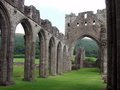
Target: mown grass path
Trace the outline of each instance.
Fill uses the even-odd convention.
[[[16,85],[5,87],[1,87],[0,85],[0,90],[102,90],[100,89],[105,88],[105,84],[103,82],[101,78],[101,76],[97,69],[93,68],[86,68],[76,71],[72,71],[68,73],[66,73],[62,75],[55,76],[51,76],[47,78],[36,78],[34,81],[30,82],[26,82],[21,80],[21,78],[17,77],[14,78],[16,82]]]

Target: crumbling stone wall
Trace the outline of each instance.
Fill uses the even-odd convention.
[[[82,48],[80,48],[76,50],[75,63],[75,65],[74,63],[72,69],[76,69],[77,70],[83,67],[83,63],[85,59],[85,50]]]
[[[63,72],[62,68],[60,68],[64,65],[65,68],[64,71],[69,71],[68,67],[69,67],[68,63],[64,63],[63,65],[63,46],[67,47],[66,48],[69,48],[68,47],[65,42],[65,36],[61,33],[59,31],[56,26],[52,26],[52,24],[48,19],[44,20],[40,18],[40,14],[38,10],[33,6],[25,6],[24,4],[24,0],[1,0],[0,3],[0,28],[2,36],[1,39],[2,40],[1,45],[2,45],[0,51],[0,85],[9,85],[13,84],[13,66],[14,42],[15,36],[14,38],[16,28],[19,23],[21,23],[24,29],[25,33],[24,40],[25,38],[25,53],[24,72],[24,80],[26,81],[30,81],[34,79],[35,78],[34,74],[35,66],[35,45],[37,37],[38,35],[39,37],[39,38],[41,54],[39,69],[39,76],[42,77],[47,77],[48,75],[56,75]],[[58,43],[59,41],[61,44],[61,50],[57,49]],[[59,63],[58,70],[59,70],[59,73],[56,73],[56,69],[57,63]],[[60,57],[59,62],[57,60],[57,55],[58,51]],[[53,45],[50,43],[51,38],[54,38],[54,43],[52,43]],[[51,49],[52,47],[52,54],[49,52],[50,51],[49,46],[52,46]],[[50,56],[52,55],[52,59],[50,63],[49,55]],[[51,68],[51,74],[49,72],[49,68]],[[66,53],[68,53],[68,49],[67,49],[66,49]],[[69,62],[69,60],[65,60],[68,62]],[[51,63],[51,67],[49,64]]]
[[[92,11],[82,12],[77,15],[76,15],[73,13],[69,14],[71,15],[66,15],[65,20],[65,34],[67,46],[68,44],[71,49],[70,48],[70,52],[73,52],[73,49],[72,48],[74,47],[78,40],[83,38],[84,37],[89,37],[96,41],[98,45],[100,48],[100,52],[101,66],[103,73],[103,74],[107,74],[107,46],[106,42],[107,40],[107,36],[106,19],[106,10],[104,9],[102,10],[98,10],[96,14],[95,15]],[[73,53],[69,54],[72,55],[72,54]]]

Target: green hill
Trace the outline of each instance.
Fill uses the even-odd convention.
[[[14,53],[17,54],[24,54],[25,50],[24,39],[24,34],[16,33],[15,35],[15,39],[14,43],[15,41],[14,46]]]
[[[79,40],[75,47],[75,51],[77,48],[81,48],[80,47],[85,49],[86,55],[88,57],[92,56],[97,57],[99,48],[97,44],[94,40],[90,39],[83,39]]]
[[[23,56],[25,52],[25,47],[24,38],[24,34],[16,33],[15,36],[14,50],[14,55],[22,55]],[[37,38],[36,47],[36,55],[39,55],[39,49],[38,46],[39,48],[38,40]]]
[[[85,49],[86,53],[86,56],[89,56],[87,57],[92,56],[97,57],[97,55],[99,48],[97,44],[94,40],[90,39],[82,39],[79,41],[78,42],[75,47],[76,49],[81,47]],[[25,50],[24,39],[24,35],[22,34],[16,33],[15,36],[15,46],[14,51],[15,55],[18,54],[16,55],[20,54],[24,54]],[[38,41],[37,39],[36,48],[36,55],[39,55],[39,47],[38,49],[39,46]]]

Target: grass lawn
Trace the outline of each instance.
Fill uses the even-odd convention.
[[[14,70],[14,78],[16,85],[5,87],[0,86],[0,90],[100,90],[105,87],[105,85],[101,79],[101,76],[97,69],[93,68],[85,68],[77,71],[73,71],[66,73],[65,73],[62,75],[54,76],[50,76],[47,78],[36,78],[34,81],[30,82],[22,81],[22,77],[18,76],[16,76],[16,74],[21,75],[23,75],[23,71],[22,69],[24,68],[20,67],[22,68],[16,66],[16,68]]]
[[[14,62],[24,62],[25,59],[23,58],[14,58]],[[35,59],[35,64],[39,64],[39,59]]]

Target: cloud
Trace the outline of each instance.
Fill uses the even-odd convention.
[[[96,11],[97,9],[101,9],[105,8],[105,0],[25,0],[25,5],[34,5],[40,12],[41,18],[44,19],[48,19],[52,22],[53,26],[57,26],[60,31],[60,32],[64,33],[65,23],[65,14],[70,14],[72,12],[76,14],[80,13],[78,12],[91,11]]]
[[[43,8],[43,7],[46,8],[53,8],[58,10],[61,11],[62,11],[67,13],[72,12],[76,13],[90,10],[96,11],[94,10],[105,8],[105,0],[25,0],[25,4],[30,5],[32,4],[36,6],[36,7]]]
[[[20,33],[24,34],[24,29],[22,25],[20,24],[22,23],[19,23],[16,28],[15,34],[16,33]]]

